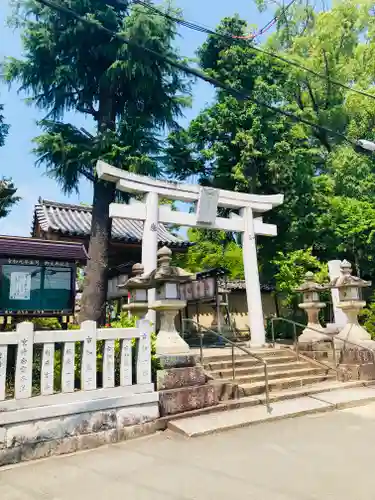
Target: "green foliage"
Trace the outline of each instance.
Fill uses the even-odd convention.
[[[5,139],[8,134],[9,130],[9,124],[8,126],[5,122],[4,124],[4,119],[3,112],[4,108],[2,104],[0,104],[0,147],[4,145]]]
[[[335,135],[294,122],[266,108],[245,100],[239,101],[220,90],[211,104],[201,111],[186,129],[173,132],[168,141],[168,169],[171,174],[182,180],[194,174],[201,184],[237,191],[265,194],[284,193],[285,203],[266,218],[278,226],[278,236],[274,238],[258,238],[258,257],[263,282],[272,281],[276,271],[275,262],[279,253],[293,256],[296,251],[309,252],[321,262],[345,257],[352,261],[360,273],[371,276],[375,273],[375,248],[372,243],[375,203],[375,156],[362,154]],[[353,93],[300,69],[254,51],[251,42],[241,43],[209,36],[199,51],[200,65],[207,72],[237,88],[246,89],[255,98],[275,107],[280,107],[306,119],[348,136],[354,141],[363,138],[374,141],[375,106],[373,100]],[[374,95],[373,85],[375,70],[372,63],[375,50],[375,17],[371,14],[373,6],[368,0],[344,0],[321,13],[305,2],[299,0],[279,17],[276,32],[267,39],[265,48],[305,66],[325,76]],[[203,266],[219,261],[223,253],[208,237],[209,243],[198,243],[197,248],[189,250],[188,264],[195,269],[201,259]],[[223,19],[217,30],[238,36],[248,30],[245,22],[237,17]],[[275,2],[258,1],[262,9]],[[209,251],[214,257],[207,257]]]
[[[122,312],[119,317],[115,320],[111,322],[110,327],[115,328],[132,328],[136,327],[136,326],[138,319],[136,316],[129,316],[129,314],[125,312]]]
[[[374,294],[366,307],[366,308],[361,311],[360,319],[361,323],[365,329],[371,336],[374,341],[375,337],[375,296]]]
[[[162,142],[161,136],[167,128],[176,128],[176,119],[180,117],[184,108],[190,104],[190,84],[184,73],[125,43],[92,25],[88,25],[68,15],[45,6],[34,0],[17,0],[12,22],[22,32],[23,59],[7,58],[4,65],[4,78],[6,82],[20,84],[20,90],[29,95],[29,102],[47,113],[40,123],[42,134],[34,140],[37,164],[45,167],[48,175],[57,181],[65,193],[79,190],[79,183],[84,178],[94,183],[92,225],[95,230],[91,235],[86,280],[81,303],[81,319],[103,320],[108,263],[108,245],[111,223],[108,205],[116,199],[115,185],[99,180],[96,175],[96,162],[101,159],[128,171],[149,175],[159,175],[162,169],[160,158]],[[112,32],[118,32],[137,43],[179,61],[174,42],[177,33],[175,24],[168,19],[151,13],[144,7],[121,2],[109,4],[100,0],[67,0],[63,3],[82,16],[99,23]],[[93,120],[96,131],[90,132],[63,121],[67,111],[77,112]],[[165,8],[168,13],[177,13],[169,3]]]
[[[61,330],[61,325],[57,319],[58,318],[35,318],[30,321],[34,324],[34,329],[37,330]]]
[[[312,255],[311,248],[306,250],[298,250],[285,254],[279,252],[273,262],[277,270],[275,277],[276,283],[276,289],[283,299],[283,306],[294,309],[299,298],[295,290],[305,279],[305,275],[307,271],[312,271],[316,282],[320,283],[327,282],[328,278],[328,265],[320,263],[317,258]]]
[[[32,0],[19,0],[12,21],[21,29],[25,56],[23,59],[7,58],[4,67],[4,77],[7,82],[20,82],[20,89],[30,96],[29,101],[48,113],[45,120],[40,123],[44,133],[35,140],[38,163],[46,166],[48,174],[60,183],[64,191],[78,190],[80,177],[95,180],[95,163],[100,158],[127,170],[156,175],[159,167],[155,156],[160,150],[159,130],[166,126],[174,126],[182,107],[189,104],[188,94],[189,86],[182,74],[144,54],[140,58],[137,50],[91,26],[82,23]],[[129,8],[126,2],[111,5],[97,0],[68,0],[69,7],[82,15],[98,21],[110,30],[122,33],[134,41],[177,59],[178,55],[172,45],[176,32],[175,25],[165,18],[151,14],[143,7],[135,5]],[[97,134],[93,135],[68,123],[60,121],[70,109],[91,117],[97,125]]]
[[[68,330],[78,330],[80,329],[80,325],[73,323],[69,323],[68,326]]]
[[[229,240],[224,232],[218,231],[213,235],[206,232],[191,228],[188,232],[189,240],[196,244],[188,249],[188,253],[173,257],[175,264],[193,273],[218,267],[225,267],[229,272],[229,276],[234,279],[244,279],[244,274],[242,252],[242,248],[233,241]]]
[[[0,181],[0,218],[6,217],[10,212],[12,208],[21,198],[18,196],[16,196],[17,189],[14,185],[11,179],[7,179],[3,177]],[[0,146],[1,144],[1,130],[0,132]],[[0,121],[1,124],[1,118]]]

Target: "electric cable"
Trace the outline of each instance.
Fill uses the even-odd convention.
[[[356,89],[336,80],[330,78],[316,71],[306,67],[295,61],[291,60],[279,55],[260,48],[250,44],[246,44],[246,47],[262,54],[279,60],[291,66],[298,68],[330,83],[330,84],[338,86],[346,90],[375,100],[375,96],[365,91]],[[153,12],[168,19],[169,20],[192,30],[221,38],[230,41],[244,42],[244,39],[231,35],[218,32],[204,26],[190,22],[166,13],[142,0],[132,0],[134,4],[139,4]],[[115,0],[115,4],[124,5],[124,3],[119,0]]]
[[[302,123],[317,130],[324,131],[325,133],[339,137],[354,146],[358,146],[358,143],[350,139],[343,134],[303,118],[299,117],[293,113],[271,105],[253,97],[245,92],[236,89],[210,76],[199,70],[190,67],[175,60],[170,57],[163,55],[151,49],[138,44],[138,43],[131,41],[123,35],[107,28],[97,21],[91,18],[84,17],[68,7],[57,4],[50,0],[36,0],[37,2],[54,10],[68,15],[83,23],[94,27],[107,34],[112,38],[116,38],[129,46],[151,55],[159,60],[167,63],[183,72],[194,76],[205,81],[218,88],[220,88],[240,100],[248,100],[273,112],[284,116],[296,122]]]

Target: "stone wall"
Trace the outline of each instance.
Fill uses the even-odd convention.
[[[157,431],[157,420],[159,416],[158,401],[149,403],[111,408],[105,408],[107,404],[101,404],[102,409],[73,414],[18,422],[17,413],[24,410],[0,413],[0,467],[18,462],[43,458],[54,455],[59,455],[94,448],[103,445],[133,438]],[[2,416],[7,419],[10,423],[1,425]]]

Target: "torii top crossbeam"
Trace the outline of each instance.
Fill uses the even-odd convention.
[[[111,166],[102,161],[97,162],[97,174],[100,179],[116,183],[117,189],[128,193],[155,193],[164,198],[189,202],[198,202],[197,214],[172,211],[170,205],[159,206],[159,214],[158,221],[164,223],[179,224],[183,226],[198,227],[237,232],[244,232],[243,219],[234,214],[229,219],[216,216],[217,207],[222,207],[236,209],[250,208],[256,214],[264,213],[283,203],[283,195],[257,195],[210,188],[204,188],[198,185],[173,182],[166,181],[130,173]],[[125,217],[129,219],[146,220],[146,207],[144,203],[133,201],[130,205],[112,204],[110,210],[111,217]],[[278,233],[275,225],[263,223],[261,217],[254,217],[254,234],[274,236]],[[124,211],[126,206],[126,216]]]
[[[265,341],[265,336],[257,259],[255,235],[275,236],[277,232],[277,226],[264,223],[260,215],[283,203],[283,195],[257,195],[203,187],[197,185],[166,181],[130,173],[109,165],[102,161],[98,161],[96,170],[99,179],[115,183],[118,190],[130,193],[142,193],[146,195],[145,202],[133,201],[128,205],[112,203],[110,207],[110,217],[144,221],[144,232],[142,244],[142,261],[146,272],[150,272],[156,268],[157,237],[156,229],[159,222],[169,224],[177,224],[181,226],[199,227],[243,233],[243,254],[249,319],[252,341],[252,345],[262,345]],[[172,211],[170,205],[159,205],[159,197],[187,202],[196,202],[196,213],[191,213]],[[231,214],[229,218],[217,217],[217,207],[223,207],[240,211],[240,216],[236,213]],[[150,300],[154,299],[151,294]]]

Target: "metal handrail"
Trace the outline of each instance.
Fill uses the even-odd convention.
[[[308,327],[310,330],[315,331],[321,334],[328,335],[330,334],[318,329],[286,318],[280,317],[271,318],[271,326],[272,344],[275,345],[274,324],[275,321],[283,321],[289,324],[292,324],[294,328],[293,329],[295,345],[296,352],[297,356],[299,355],[298,340],[296,329],[297,326],[304,328]],[[367,351],[371,353],[373,364],[375,364],[375,354],[373,350],[361,344],[350,341],[346,339],[339,338],[338,341],[352,345],[358,347]],[[332,346],[333,356],[333,360],[336,368],[338,365],[336,358],[335,337],[330,338],[332,339],[327,339]],[[351,325],[348,335],[350,334],[351,329],[353,325]],[[324,365],[324,363],[320,363]]]
[[[336,373],[336,378],[338,378],[337,363],[336,356],[336,352],[333,339],[327,339],[332,346],[332,352],[334,367],[336,368],[332,368],[329,364],[300,354],[297,334],[296,329],[297,325],[306,329],[306,325],[290,320],[286,318],[279,317],[271,318],[271,325],[272,343],[274,347],[276,343],[274,332],[274,321],[283,321],[289,324],[293,325],[294,342],[294,346],[297,359],[303,358],[303,359],[320,365],[330,370],[334,370]],[[322,334],[322,331],[315,328],[309,326],[310,329],[319,333]]]
[[[258,361],[262,363],[264,368],[265,386],[266,402],[267,412],[271,414],[272,410],[270,403],[270,394],[269,383],[268,364],[262,357],[255,354],[248,349],[235,343],[221,334],[213,330],[203,326],[191,319],[186,318],[182,320],[182,324],[188,322],[198,327],[199,334],[200,338],[200,361],[203,366],[203,341],[204,333],[200,333],[202,329],[209,333],[213,334],[217,337],[222,339],[230,345],[231,345],[232,355],[232,376],[235,381],[235,364],[234,347],[244,352]]]

